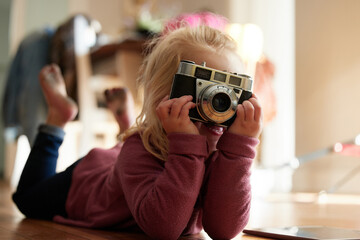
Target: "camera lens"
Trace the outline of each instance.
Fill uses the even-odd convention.
[[[231,104],[231,100],[229,96],[227,94],[223,93],[219,93],[215,95],[214,94],[212,101],[212,105],[215,111],[216,110],[218,112],[224,112],[226,111],[230,108]]]
[[[228,120],[236,114],[236,108],[238,104],[238,100],[237,96],[233,90],[225,85],[219,84],[214,84],[208,81],[198,79],[197,81],[203,83],[206,87],[202,88],[200,93],[197,88],[197,95],[196,99],[197,107],[198,112],[202,119],[214,123],[223,123]],[[199,86],[199,84],[196,85]]]

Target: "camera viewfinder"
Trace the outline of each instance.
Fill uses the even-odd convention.
[[[233,76],[231,76],[229,80],[229,84],[236,85],[236,86],[240,86],[241,84],[241,80],[243,79]]]
[[[211,71],[206,69],[200,68],[197,67],[195,71],[195,77],[198,78],[206,80],[210,80],[211,76],[212,71],[211,73]]]
[[[217,72],[215,72],[214,79],[214,80],[218,81],[225,82],[226,78],[226,74],[221,73]]]

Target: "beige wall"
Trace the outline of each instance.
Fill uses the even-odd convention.
[[[263,48],[264,55],[275,65],[275,74],[273,80],[274,89],[276,96],[276,105],[277,113],[274,119],[266,125],[263,131],[261,141],[261,168],[254,169],[253,173],[254,179],[253,189],[265,192],[268,187],[273,191],[291,191],[292,185],[291,177],[292,173],[292,168],[283,168],[279,169],[278,166],[284,166],[294,159],[295,153],[295,115],[294,111],[295,105],[295,88],[294,84],[295,80],[295,48],[294,44],[295,10],[295,0],[230,0],[230,19],[235,22],[244,23],[253,23],[257,25],[262,29],[264,41]]]
[[[360,48],[359,44],[360,40],[360,1],[354,0],[296,0],[296,155],[298,156],[330,146],[339,141],[345,141],[353,138],[360,133],[360,113],[358,105],[360,101]],[[294,174],[294,191],[318,191],[329,187],[360,163],[360,159],[331,154],[314,161],[303,164]],[[357,176],[338,190],[344,192],[360,192],[358,185],[360,178],[360,171]]]
[[[123,23],[123,19],[122,12],[123,4],[121,0],[100,0],[102,1],[96,0],[69,0],[69,14],[84,13],[98,20],[102,25],[104,33],[114,36],[120,33]]]
[[[47,26],[50,27],[55,27],[62,21],[67,17],[68,0],[59,1],[51,0],[53,1],[43,0],[13,0],[11,8],[10,33],[10,54],[14,55],[22,39],[28,34],[34,31],[37,31]]]
[[[230,0],[221,0],[223,1],[215,0],[200,1],[188,0],[185,0],[181,1],[182,5],[182,11],[185,12],[192,12],[202,10],[208,10],[222,15],[226,17],[229,17],[230,11]]]
[[[76,13],[80,12],[87,13],[101,22],[104,32],[113,36],[117,35],[125,29],[127,25],[131,24],[129,18],[137,8],[134,5],[135,2],[146,2],[144,1],[118,0],[104,0],[100,1],[96,0],[69,0],[69,13]],[[158,15],[159,18],[167,18],[178,14],[181,12],[192,12],[205,9],[210,10],[228,17],[229,15],[229,0],[225,1],[210,0],[204,1],[182,0],[184,1],[170,0],[157,0],[153,2],[157,9],[153,13]]]
[[[55,0],[17,0],[14,2],[22,2],[25,9],[26,9],[24,17],[25,29],[25,34],[29,33],[45,26],[51,26],[55,27],[66,18],[67,11],[68,5],[68,0],[57,1]]]

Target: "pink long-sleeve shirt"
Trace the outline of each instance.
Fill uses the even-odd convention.
[[[156,239],[176,239],[183,234],[198,234],[203,228],[211,238],[231,238],[237,235],[245,226],[248,222],[251,198],[250,171],[252,161],[255,156],[255,147],[258,143],[258,139],[238,135],[225,132],[217,144],[217,151],[209,155],[205,136],[174,133],[168,135],[169,143],[168,160],[164,162],[151,155],[143,146],[140,136],[136,134],[128,138],[123,145],[119,144],[111,149],[94,149],[87,154],[74,170],[71,185],[66,204],[67,218],[56,216],[53,221],[77,226],[98,228],[109,227],[124,229],[141,229],[149,236]]]

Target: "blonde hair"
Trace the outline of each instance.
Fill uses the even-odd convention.
[[[142,110],[136,121],[136,125],[124,133],[123,141],[132,134],[138,132],[140,135],[145,148],[153,155],[162,160],[166,161],[168,153],[168,140],[165,132],[156,114],[156,108],[162,99],[170,93],[173,77],[176,72],[183,55],[188,52],[194,50],[205,50],[218,53],[226,49],[232,51],[236,51],[236,45],[232,38],[223,32],[207,26],[188,27],[184,26],[154,40],[150,45],[151,53],[145,58],[140,71],[141,75],[138,80],[144,90],[144,101]]]

